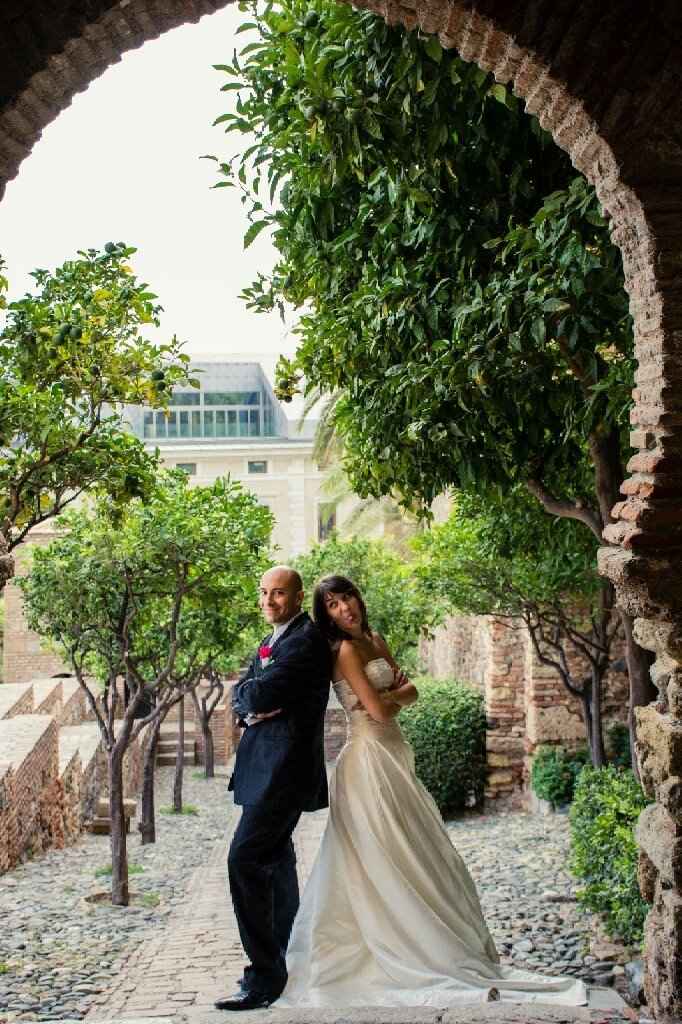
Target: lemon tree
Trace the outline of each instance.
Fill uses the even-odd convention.
[[[243,290],[255,310],[285,310],[287,302],[300,310],[298,355],[280,362],[277,393],[286,400],[300,387],[336,395],[333,423],[344,444],[344,465],[354,490],[362,496],[398,495],[408,507],[428,504],[447,488],[495,486],[503,491],[520,482],[548,513],[576,520],[598,540],[618,499],[628,448],[629,414],[634,373],[634,342],[620,253],[610,238],[608,221],[592,189],[509,89],[429,36],[386,25],[382,18],[327,0],[256,0],[245,5],[244,46],[223,69],[225,90],[237,92],[237,105],[217,119],[225,131],[256,138],[247,148],[219,165],[219,184],[239,188],[252,222],[244,244],[268,229],[279,254],[274,269]],[[632,618],[623,612],[633,707],[654,698],[646,654],[634,643]]]
[[[108,243],[101,252],[90,248],[51,272],[41,269],[34,271],[35,290],[6,306],[4,327],[0,333],[0,555],[6,555],[4,578],[12,574],[7,554],[24,539],[32,527],[59,513],[86,489],[99,489],[123,502],[150,489],[156,470],[156,458],[122,426],[121,404],[149,402],[164,407],[173,384],[188,381],[189,361],[176,338],[165,344],[155,344],[144,337],[146,327],[159,325],[160,306],[146,284],[138,279],[129,263],[136,250],[122,243]],[[0,273],[0,295],[7,290],[7,280]]]
[[[103,496],[90,507],[70,511],[60,518],[60,533],[54,543],[34,550],[31,571],[21,581],[29,627],[58,646],[79,679],[100,729],[108,761],[112,855],[112,903],[125,906],[129,900],[122,781],[122,760],[131,742],[161,718],[212,669],[224,670],[241,652],[241,633],[257,620],[257,582],[268,562],[267,547],[273,520],[270,512],[238,484],[220,479],[208,487],[191,487],[185,474],[175,471],[161,475],[145,501],[135,497],[122,507]],[[118,680],[128,682],[127,704]]]

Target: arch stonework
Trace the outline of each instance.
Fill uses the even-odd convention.
[[[640,884],[652,907],[646,927],[647,996],[656,1017],[682,1018],[682,64],[682,12],[677,0],[386,0],[355,0],[355,6],[372,10],[391,23],[438,34],[441,41],[512,87],[596,188],[622,254],[635,327],[638,364],[632,416],[632,454],[622,488],[623,500],[615,506],[600,559],[601,569],[616,585],[619,603],[637,618],[636,631],[641,644],[656,653],[652,671],[660,699],[638,713],[638,751],[644,784],[655,802],[639,823]],[[176,26],[223,7],[230,0],[64,0],[58,14],[47,0],[6,0],[0,15],[0,194],[45,127],[70,101],[122,53]]]

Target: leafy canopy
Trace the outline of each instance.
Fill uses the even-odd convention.
[[[252,308],[266,311],[289,302],[302,309],[297,359],[279,363],[279,394],[287,399],[305,375],[306,388],[339,393],[333,420],[346,445],[346,471],[362,496],[398,492],[408,502],[429,502],[446,488],[484,482],[503,485],[533,477],[575,501],[595,494],[586,451],[590,435],[624,429],[632,377],[632,334],[620,258],[592,189],[572,169],[567,158],[506,88],[429,37],[387,26],[382,19],[327,0],[282,0],[244,4],[253,18],[243,26],[254,38],[223,70],[226,90],[239,90],[237,110],[218,119],[228,132],[255,133],[256,143],[234,159],[220,164],[221,184],[239,186],[253,222],[244,243],[270,227],[280,258],[270,278],[260,277],[244,293]]]
[[[152,488],[158,460],[135,438],[124,430],[120,409],[123,404],[148,402],[164,407],[173,384],[188,382],[189,357],[181,352],[177,339],[159,346],[145,339],[142,333],[148,324],[158,325],[160,309],[147,285],[137,279],[128,261],[136,250],[122,243],[107,243],[102,253],[90,248],[53,271],[35,270],[36,291],[8,305],[0,341],[0,530],[12,548],[21,541],[31,527],[58,513],[84,489],[96,488],[123,502]],[[0,290],[7,281],[0,277]]]
[[[440,607],[443,614],[452,613],[482,615],[521,616],[530,609],[565,608],[571,618],[578,614],[587,616],[597,608],[601,592],[601,582],[596,572],[595,557],[597,540],[576,522],[547,516],[535,500],[522,488],[517,485],[504,500],[493,494],[457,493],[448,521],[431,527],[412,541],[419,558],[415,571],[422,587]]]
[[[220,479],[207,487],[191,487],[184,474],[176,471],[162,475],[147,500],[134,499],[121,510],[102,497],[90,508],[79,508],[59,518],[60,536],[48,546],[34,548],[31,572],[20,581],[30,628],[61,646],[77,668],[86,669],[105,683],[126,672],[148,687],[160,691],[179,681],[195,680],[210,667],[228,672],[241,655],[241,634],[257,620],[257,581],[268,564],[267,549],[273,520],[270,512],[238,484]]]
[[[415,658],[415,651],[421,632],[430,623],[430,607],[415,579],[410,566],[382,542],[359,539],[342,540],[335,535],[323,544],[317,545],[307,554],[298,557],[293,564],[302,576],[306,593],[311,598],[316,583],[324,576],[338,574],[349,577],[359,589],[366,604],[371,628],[382,634],[397,660],[410,667]]]

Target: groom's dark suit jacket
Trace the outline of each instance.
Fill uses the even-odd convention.
[[[327,781],[324,752],[324,721],[332,670],[332,655],[328,644],[306,612],[295,619],[273,645],[270,664],[263,668],[258,653],[253,659],[246,674],[234,687],[232,701],[237,715],[243,719],[249,713],[262,713],[281,708],[283,713],[246,728],[238,745],[234,770],[229,788],[234,790],[235,803],[245,805],[268,803],[298,807],[307,812],[328,806]]]

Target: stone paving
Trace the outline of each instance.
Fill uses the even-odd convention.
[[[200,814],[176,816],[157,813],[157,844],[142,846],[134,819],[128,841],[128,862],[144,870],[131,875],[131,889],[139,895],[128,909],[114,908],[109,902],[89,903],[85,897],[107,892],[109,876],[95,874],[110,865],[109,837],[84,834],[76,845],[60,850],[52,850],[0,877],[0,1024],[17,1020],[83,1019],[95,997],[115,986],[122,964],[141,943],[162,932],[168,920],[184,902],[193,873],[209,860],[215,846],[224,845],[225,831],[235,812],[227,790],[227,775],[206,781],[199,770],[189,769],[185,771],[184,802],[198,807]],[[172,803],[173,768],[164,768],[158,770],[156,795],[157,809]]]
[[[227,796],[225,775],[209,782],[187,773],[186,800],[198,806],[198,816],[177,818],[160,815],[157,844],[141,848],[138,835],[131,836],[129,860],[145,868],[130,880],[147,901],[123,910],[84,903],[82,892],[105,888],[93,875],[94,868],[107,863],[108,838],[88,836],[68,851],[54,851],[0,879],[0,912],[4,926],[0,938],[0,1022],[87,1019],[87,1023],[144,1020],[146,1024],[225,1024],[228,1016],[213,1009],[214,998],[234,991],[244,961],[227,895],[225,873],[226,837],[237,818]],[[504,961],[554,973],[572,973],[600,983],[613,980],[614,961],[590,956],[586,944],[587,922],[575,903],[574,883],[566,871],[569,823],[562,817],[543,818],[512,814],[499,816],[471,815],[448,825],[451,836],[477,881],[483,906]],[[344,1023],[453,1024],[488,1020],[557,1022],[623,1019],[606,998],[583,1010],[504,1005],[453,1011],[421,1010],[342,1011]],[[295,838],[301,878],[308,876],[327,812],[305,816]],[[322,1024],[340,1020],[338,1012],[272,1010],[239,1016],[243,1024],[266,1020],[270,1024]],[[169,802],[172,769],[159,772],[160,801]]]

